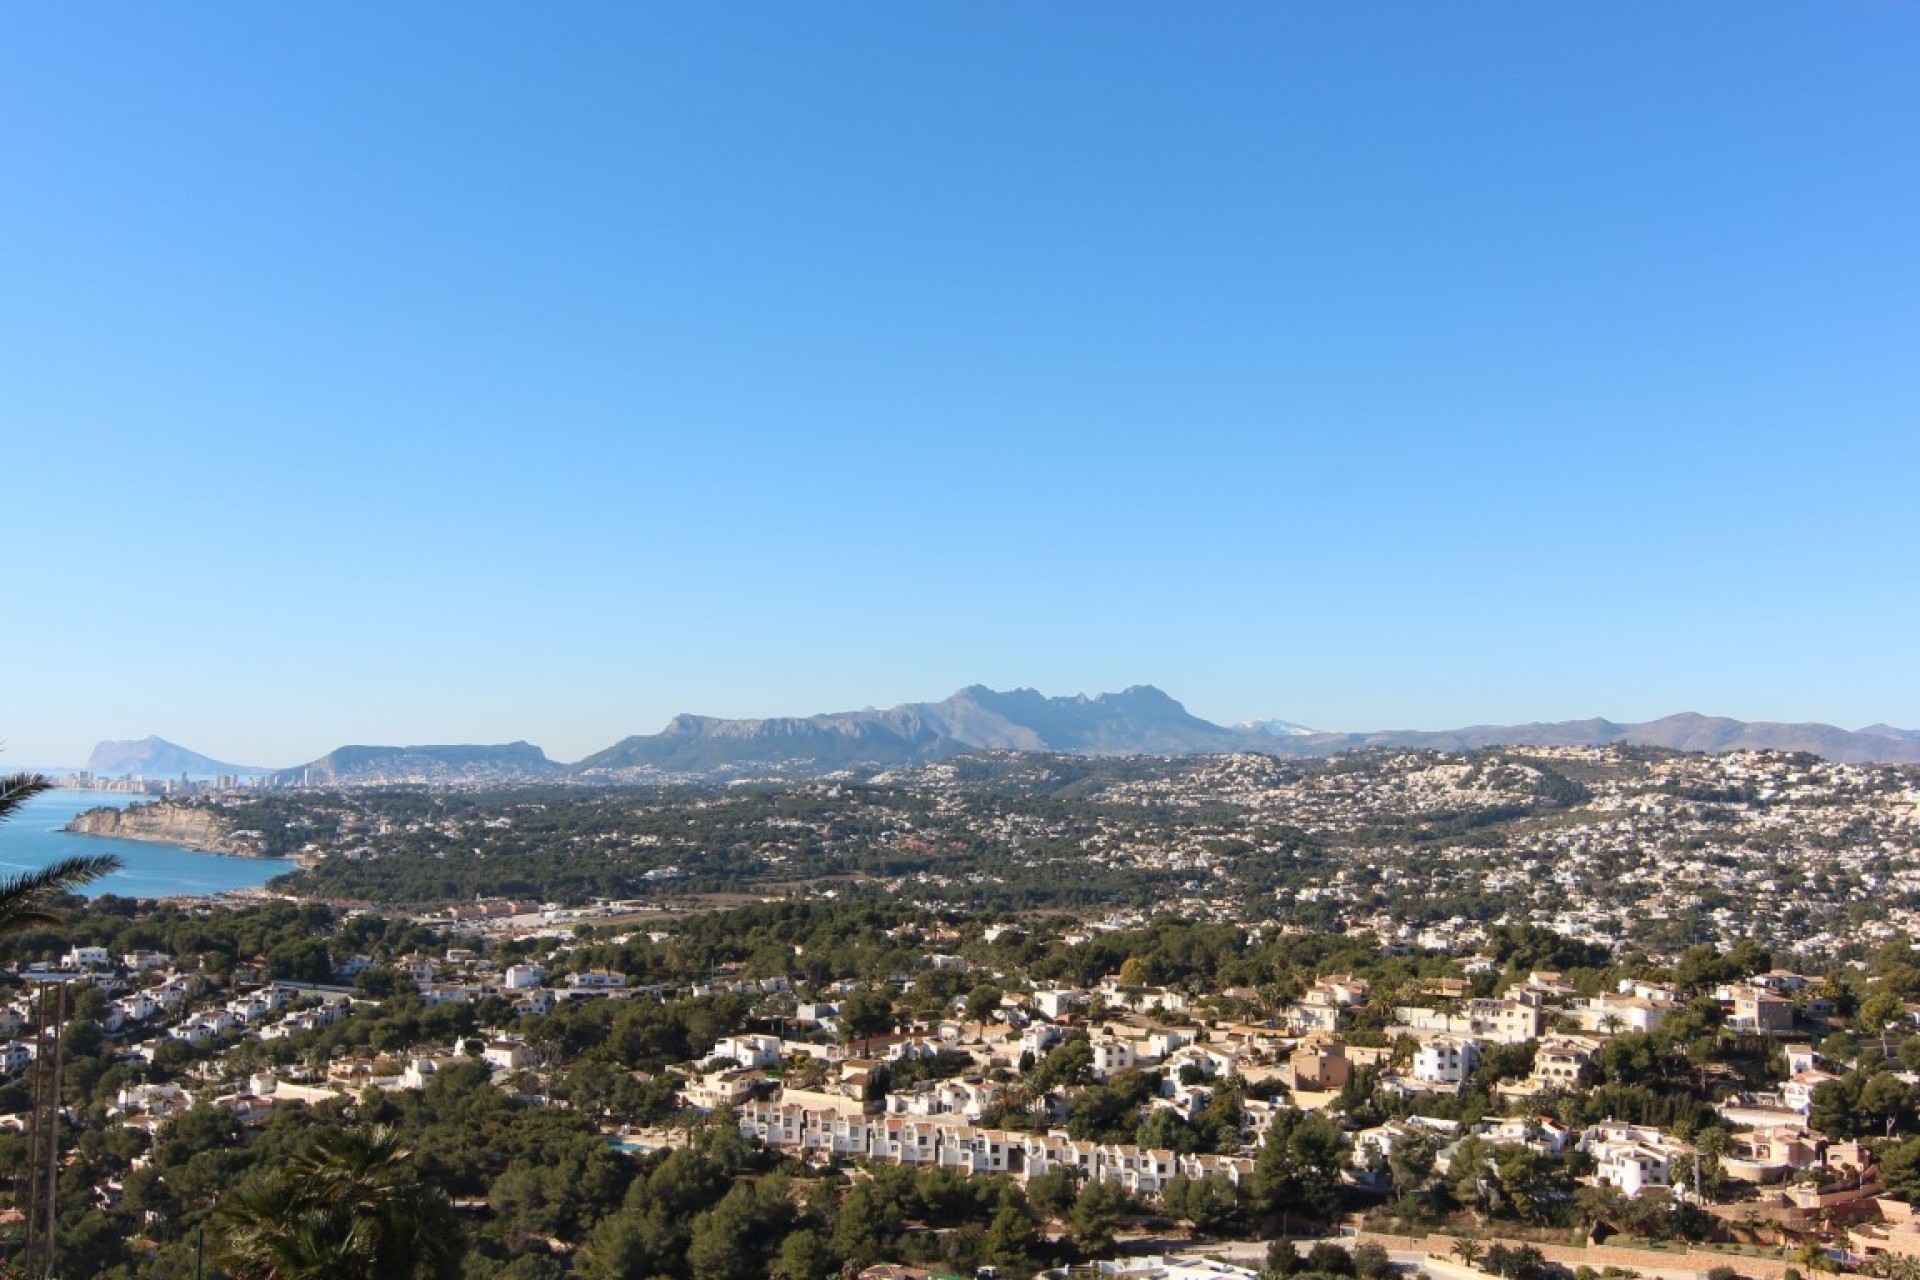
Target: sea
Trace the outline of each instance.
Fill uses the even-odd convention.
[[[281,859],[245,858],[195,851],[164,844],[69,833],[61,830],[70,819],[88,809],[104,806],[124,807],[147,797],[99,791],[55,790],[27,799],[0,827],[0,877],[10,877],[72,856],[111,853],[122,858],[124,870],[96,880],[78,891],[92,898],[108,894],[134,898],[211,895],[233,890],[257,888],[279,874],[299,869],[295,863]]]

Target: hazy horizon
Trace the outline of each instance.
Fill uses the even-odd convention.
[[[362,735],[315,747],[296,758],[241,758],[160,732],[97,737],[74,758],[26,760],[0,742],[0,773],[20,769],[83,769],[94,746],[106,741],[139,741],[152,736],[222,762],[245,767],[279,769],[296,767],[318,759],[337,748],[350,745],[378,746],[495,745],[524,740],[540,748],[549,759],[570,764],[629,736],[652,734],[666,728],[666,719],[656,725],[639,727],[575,749],[559,749],[539,736],[523,733],[491,738],[461,738],[407,734],[378,739]],[[1396,731],[1449,731],[1490,725],[1564,722],[1603,719],[1618,723],[1637,723],[1693,712],[1713,718],[1723,713],[1680,707],[1656,716],[1622,717],[1600,713],[1550,718],[1536,717],[1507,721],[1479,720],[1442,724],[1306,725],[1285,716],[1209,716],[1184,703],[1177,691],[1155,685],[1199,717],[1226,727],[1281,719],[1321,733],[1362,733]],[[871,704],[818,708],[812,711],[776,712],[732,718],[784,718],[888,709],[901,703]],[[1855,731],[1880,723],[1907,730],[1914,727],[1881,720],[1842,724],[1829,720],[1814,719],[1784,723],[1820,723]],[[937,702],[957,691],[944,694],[903,700],[907,702]],[[1115,689],[1074,691],[1088,696],[1121,691]],[[1775,718],[1732,716],[1725,718],[1765,722]],[[1071,697],[1075,694],[1041,690],[1047,696]],[[674,714],[707,714],[690,710]]]
[[[156,735],[236,764],[296,765],[345,743],[530,741],[568,761],[685,713],[793,716],[941,698],[969,683],[1087,694],[1151,682],[1216,723],[1275,718],[1336,730],[1705,714],[1753,720],[1920,726],[1912,477],[1920,472],[1920,170],[1909,161],[1920,122],[1920,8],[1853,2],[1800,11],[1712,1],[1680,7],[948,8],[519,9],[482,5],[116,8],[111,19],[40,5],[0,16],[1,278],[0,397],[9,560],[0,766],[83,764],[95,740]]]

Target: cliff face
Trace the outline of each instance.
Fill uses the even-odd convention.
[[[125,808],[107,806],[88,810],[74,817],[65,828],[69,832],[177,845],[225,853],[251,854],[255,851],[232,842],[225,824],[216,815],[206,810],[165,802],[133,805]]]

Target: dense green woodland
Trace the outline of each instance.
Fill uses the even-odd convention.
[[[971,830],[976,819],[1006,815],[1058,829],[1031,844],[1034,855],[1072,854],[1103,819],[1133,820],[1132,811],[1070,800],[994,798],[991,814],[943,815],[926,796],[895,789],[805,787],[794,790],[735,789],[719,794],[691,791],[645,800],[628,791],[586,794],[572,790],[446,794],[404,790],[264,797],[228,805],[230,823],[269,834],[264,848],[277,856],[297,852],[310,843],[330,852],[365,849],[367,857],[336,857],[278,884],[307,896],[424,905],[492,896],[578,903],[596,898],[753,891],[842,881],[844,889],[935,869],[943,877],[992,879],[938,888],[929,897],[1006,910],[1150,903],[1186,877],[1085,864],[1019,870],[1006,867],[1003,843]],[[671,865],[685,874],[650,882],[645,873]]]

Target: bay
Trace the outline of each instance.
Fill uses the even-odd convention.
[[[92,898],[107,894],[144,898],[211,895],[231,890],[258,888],[277,875],[299,869],[288,860],[231,857],[156,843],[70,833],[61,829],[77,814],[100,806],[124,807],[150,797],[93,791],[56,790],[27,799],[0,828],[0,878],[42,868],[65,857],[110,853],[123,859],[124,870],[100,879],[79,891]]]

